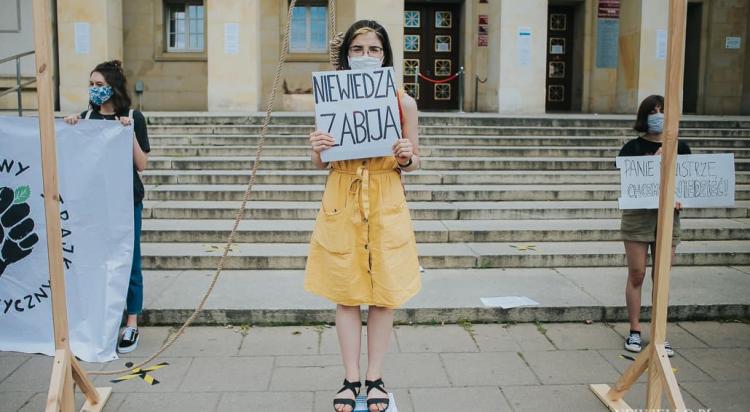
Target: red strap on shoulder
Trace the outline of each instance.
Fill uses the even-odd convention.
[[[397,98],[398,105],[399,111],[399,115],[402,129],[402,131],[405,123],[401,99],[401,95],[403,91],[399,89],[396,94]]]

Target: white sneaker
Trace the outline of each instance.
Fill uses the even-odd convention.
[[[665,340],[664,343],[665,351],[668,356],[670,358],[674,356],[674,351],[669,342]]]
[[[124,329],[119,342],[117,348],[118,353],[127,353],[131,352],[137,348],[139,339],[139,332],[137,328],[129,327],[129,326]]]

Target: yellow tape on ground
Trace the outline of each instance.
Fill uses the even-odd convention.
[[[166,362],[161,363],[147,368],[136,368],[132,370],[130,374],[121,377],[110,381],[113,383],[117,383],[129,380],[140,377],[149,385],[154,385],[160,382],[152,376],[147,373],[152,372],[162,368],[170,364]]]

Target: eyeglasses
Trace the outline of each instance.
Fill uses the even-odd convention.
[[[372,46],[366,47],[358,45],[354,45],[349,48],[349,55],[355,57],[360,57],[365,55],[365,50],[367,51],[366,55],[373,57],[379,57],[383,56],[383,48],[379,46]]]

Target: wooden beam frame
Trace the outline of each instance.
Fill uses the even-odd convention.
[[[671,268],[673,224],[674,217],[677,150],[684,61],[686,14],[687,0],[670,0],[669,6],[667,70],[665,96],[665,124],[662,136],[662,146],[660,178],[660,193],[652,301],[651,342],[621,377],[612,389],[607,384],[593,384],[589,387],[611,411],[633,410],[623,399],[624,395],[642,374],[648,369],[646,410],[661,409],[662,392],[666,391],[668,402],[673,411],[685,411],[685,405],[664,346],[668,308],[669,277]]]
[[[51,376],[46,408],[46,412],[72,412],[74,408],[74,381],[80,386],[86,398],[82,412],[97,412],[102,410],[111,392],[111,388],[96,389],[84,369],[80,365],[72,354],[69,341],[66,297],[62,250],[62,237],[60,217],[54,118],[53,101],[51,51],[50,4],[49,0],[33,0],[33,26],[35,50],[37,91],[45,214],[48,256],[48,264],[50,276],[53,324],[56,351]]]

